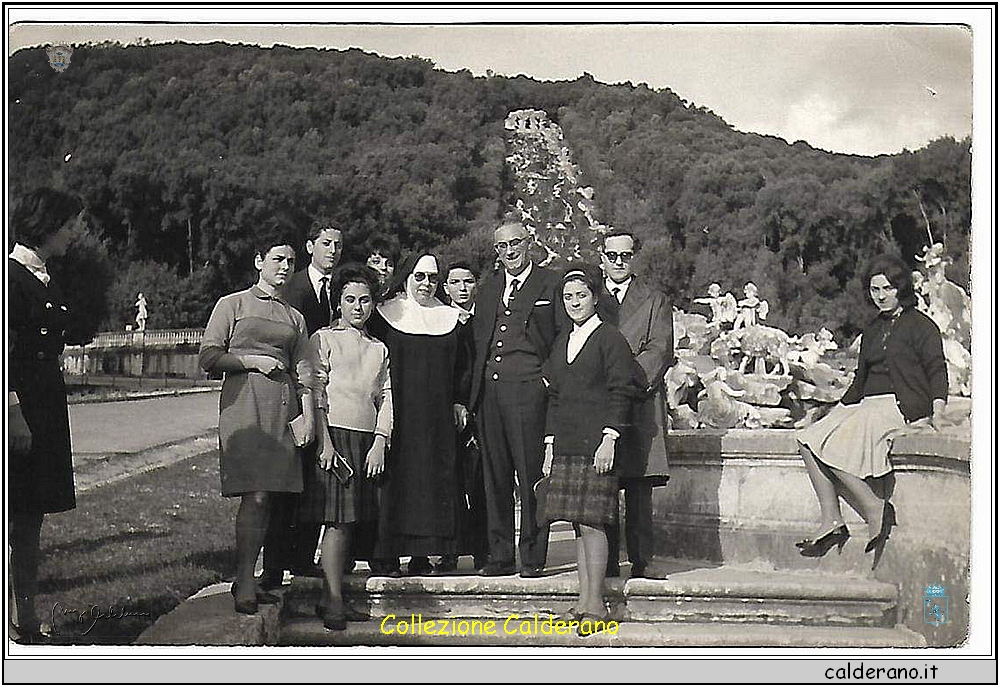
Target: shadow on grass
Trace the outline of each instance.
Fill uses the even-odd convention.
[[[232,550],[218,550],[193,553],[164,562],[163,567],[154,571],[143,565],[124,566],[107,575],[43,580],[38,611],[51,624],[55,644],[130,644],[161,616],[172,610],[199,589],[231,577],[235,569]],[[143,577],[153,576],[166,582],[164,589],[147,589],[137,595],[127,595],[111,598],[104,590],[117,588],[119,582],[126,580],[144,588]]]
[[[125,542],[132,542],[140,540],[169,537],[171,533],[164,531],[149,531],[147,532],[120,532],[99,537],[71,541],[44,547],[43,555],[50,556],[69,554],[87,554],[95,552],[104,545]]]
[[[40,593],[47,594],[73,590],[89,584],[109,584],[123,580],[132,580],[151,573],[161,574],[172,568],[180,569],[185,568],[219,570],[228,573],[235,571],[234,554],[231,549],[192,553],[175,559],[162,559],[162,565],[152,570],[147,563],[142,563],[117,567],[113,570],[100,574],[83,574],[76,576],[56,578],[51,577],[39,580]],[[223,579],[221,571],[216,581]]]
[[[64,645],[89,644],[130,644],[157,619],[206,586],[230,578],[235,572],[233,524],[236,504],[218,494],[218,456],[208,453],[129,478],[126,483],[97,488],[77,497],[77,510],[46,517],[43,529],[41,567],[36,608],[40,617],[53,625],[55,643]]]

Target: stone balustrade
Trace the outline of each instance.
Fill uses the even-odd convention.
[[[92,342],[83,346],[67,346],[63,355],[63,372],[68,376],[109,375],[132,377],[164,377],[194,379],[204,379],[206,375],[198,366],[198,350],[204,333],[204,329],[177,329],[115,332],[104,332],[97,334]]]

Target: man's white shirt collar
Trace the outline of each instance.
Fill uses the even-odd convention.
[[[609,293],[613,293],[614,288],[620,289],[617,298],[620,305],[623,301],[628,289],[634,279],[634,275],[623,282],[616,282],[606,276],[605,281],[605,286]]]
[[[504,268],[505,283],[504,294],[509,292],[511,282],[514,278],[518,280],[518,288],[522,287],[527,280],[533,267],[533,263],[529,260],[527,266],[520,274],[513,276]]]
[[[325,277],[327,278],[327,288],[330,289],[330,276],[324,274],[310,263],[307,268],[307,272],[315,295],[318,301],[320,297],[321,280]]]
[[[469,308],[465,308],[452,301],[451,304],[454,307],[463,310],[469,314],[469,316],[475,316],[475,301],[471,302]]]

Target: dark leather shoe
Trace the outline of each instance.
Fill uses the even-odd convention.
[[[257,599],[247,600],[234,599],[234,608],[235,612],[246,615],[255,615],[259,609]]]
[[[274,594],[264,591],[258,591],[256,594],[256,600],[259,604],[268,605],[276,604],[280,602],[280,597]]]
[[[589,613],[584,613],[580,615],[577,631],[578,636],[582,637],[586,637],[606,631],[607,624],[611,619],[609,614],[596,615]]]
[[[322,578],[324,575],[321,566],[316,564],[312,564],[304,566],[299,566],[291,569],[291,573],[295,576],[315,578]]]
[[[519,574],[521,578],[537,578],[544,577],[545,575],[544,567],[524,566],[526,567],[522,567]]]
[[[439,575],[445,575],[455,573],[458,568],[458,556],[443,556],[438,564],[434,565],[432,572],[432,574]]]
[[[346,605],[344,605],[341,613],[346,621],[359,622],[370,620],[369,614],[358,612]],[[315,609],[315,614],[322,620],[331,614],[330,609],[322,604],[316,604]]]
[[[400,563],[398,558],[376,558],[369,561],[369,566],[373,575],[380,576],[395,577],[400,577],[402,574],[400,567]]]
[[[429,575],[432,571],[432,567],[429,561],[426,557],[412,557],[410,562],[407,567],[407,574],[411,576],[418,576]]]
[[[279,588],[283,583],[283,570],[266,570],[258,579],[258,584],[260,588],[265,590]]]
[[[515,565],[512,563],[499,563],[491,562],[482,567],[478,572],[479,575],[487,577],[513,575],[516,571]]]
[[[325,629],[336,631],[345,631],[347,626],[346,618],[343,612],[338,612],[328,611],[326,615],[323,618],[323,625]]]
[[[652,569],[645,565],[637,565],[632,568],[630,576],[632,579],[637,578],[663,580],[668,577],[664,574],[653,569]]]
[[[268,605],[280,603],[280,597],[274,594],[264,591],[256,590],[255,594],[255,598],[253,602],[254,606],[254,610],[248,613],[252,614],[257,612],[256,605],[261,604]],[[231,594],[236,600],[239,595],[239,591],[238,584],[234,583],[231,587]],[[242,607],[250,609],[249,601],[244,601]],[[237,609],[238,612],[244,613],[248,612]]]

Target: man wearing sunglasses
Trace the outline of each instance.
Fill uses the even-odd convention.
[[[494,231],[494,247],[503,269],[483,281],[476,296],[473,323],[475,354],[471,398],[482,441],[490,561],[479,572],[486,577],[516,573],[514,541],[514,477],[520,499],[520,534],[518,544],[522,577],[541,577],[547,556],[548,527],[538,524],[533,486],[541,477],[547,390],[542,380],[542,365],[548,356],[557,333],[568,319],[557,295],[560,281],[555,273],[533,264],[528,254],[531,238],[521,221],[506,221]]]
[[[638,242],[630,232],[613,230],[603,238],[601,265],[605,278],[597,309],[602,320],[616,325],[629,343],[635,358],[634,376],[637,393],[632,409],[631,425],[619,441],[615,467],[620,485],[625,491],[625,528],[626,547],[631,567],[630,577],[659,578],[663,576],[649,568],[653,554],[652,489],[668,481],[666,445],[666,414],[664,372],[674,361],[672,315],[672,308],[664,295],[655,290],[634,274],[633,264]],[[609,550],[607,576],[618,577],[619,527],[616,523],[607,527]]]

